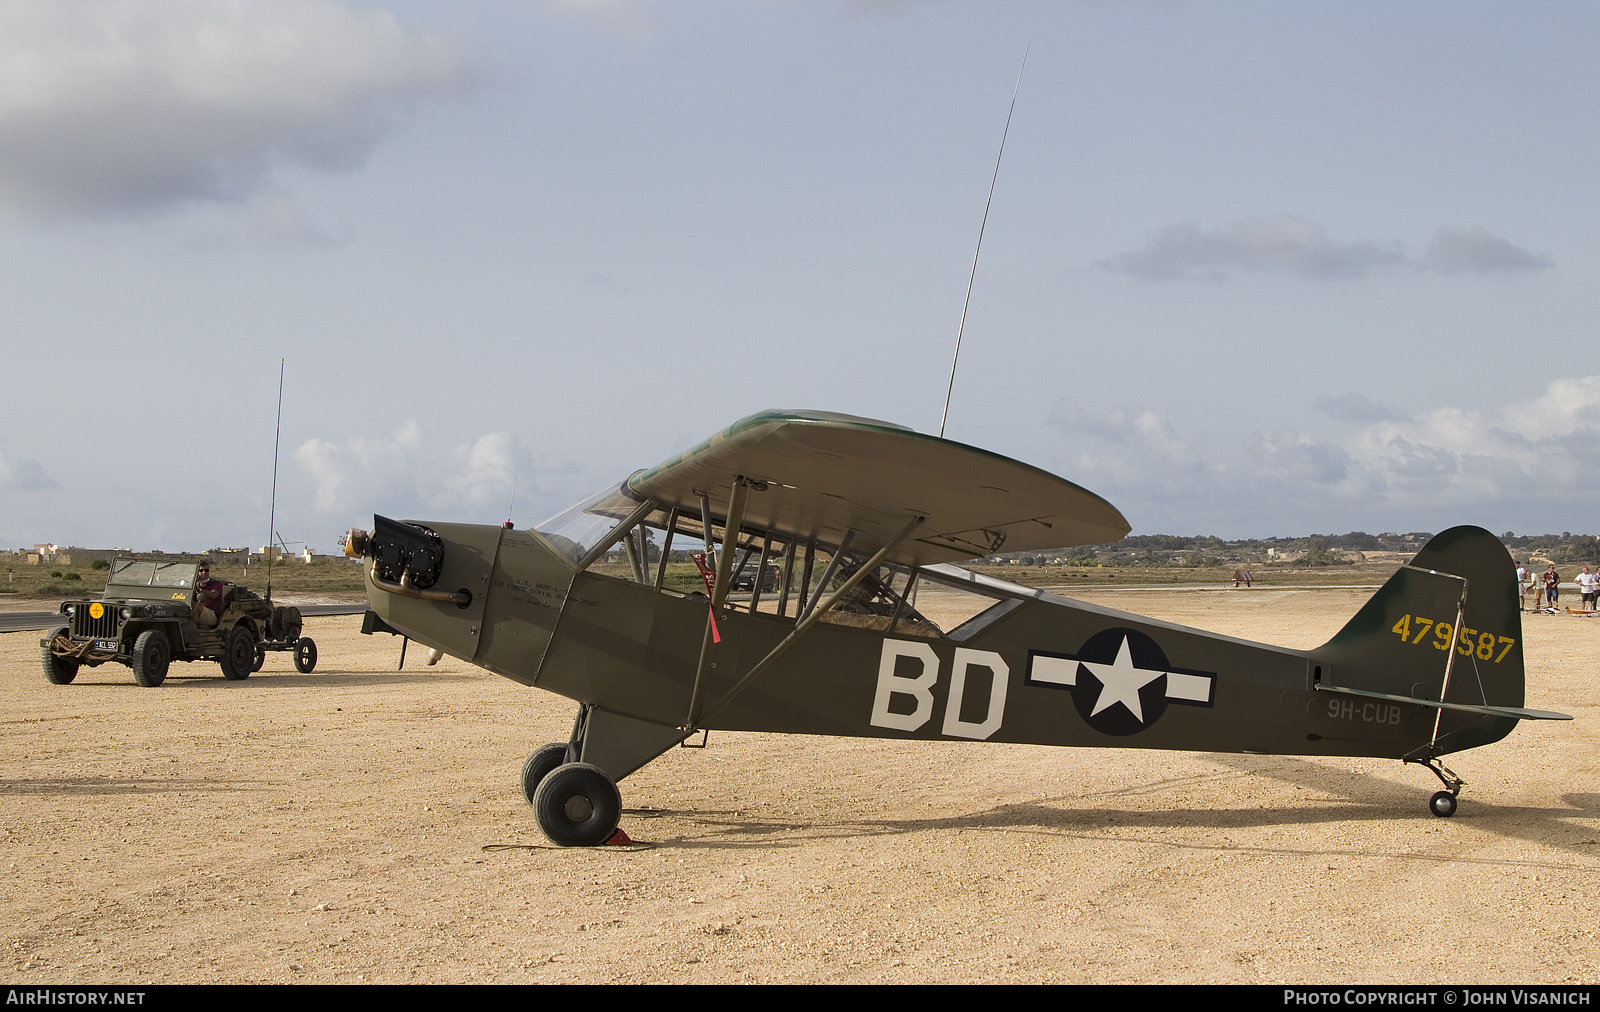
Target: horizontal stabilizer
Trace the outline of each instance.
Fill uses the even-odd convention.
[[[1575,719],[1570,715],[1556,712],[1513,707],[1479,705],[1426,699],[1409,696],[1390,694],[1367,690],[1317,684],[1314,689],[1344,695],[1350,695],[1447,710],[1514,719],[1561,720]]]

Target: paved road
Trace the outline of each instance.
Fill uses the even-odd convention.
[[[59,613],[53,612],[0,612],[0,633],[41,630],[47,628],[61,620]],[[318,617],[362,614],[366,609],[365,604],[347,604],[343,605],[311,605],[299,606],[302,617]]]

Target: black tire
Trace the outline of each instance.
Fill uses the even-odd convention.
[[[257,651],[255,638],[247,626],[239,625],[232,629],[226,639],[223,654],[219,661],[223,676],[229,680],[242,680],[248,678],[254,667]]]
[[[531,807],[535,804],[535,797],[538,786],[549,773],[566,762],[567,750],[568,746],[564,743],[553,743],[541,747],[532,753],[525,762],[521,772],[520,782],[524,798]]]
[[[80,662],[75,659],[57,656],[48,644],[42,647],[42,666],[45,677],[49,683],[59,685],[70,684],[75,678],[80,668]],[[65,626],[49,631],[46,640],[52,642],[66,631]]]
[[[541,829],[550,841],[560,846],[595,846],[603,843],[613,835],[621,818],[620,795],[614,781],[598,767],[583,763],[564,763],[545,776],[536,790],[533,805]]]
[[[1453,815],[1457,809],[1457,796],[1448,791],[1441,790],[1432,795],[1429,804],[1429,810],[1434,817],[1447,818]]]
[[[143,687],[156,687],[164,682],[170,663],[170,646],[164,633],[157,629],[149,629],[139,634],[135,641],[131,662],[135,683]]]
[[[252,673],[259,672],[264,665],[266,650],[262,645],[257,644],[255,656],[252,668]]]
[[[295,641],[294,652],[294,665],[297,671],[303,674],[311,673],[314,669],[317,661],[317,649],[313,640],[309,637],[300,637]]]

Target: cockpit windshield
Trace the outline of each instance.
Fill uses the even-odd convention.
[[[594,494],[559,514],[535,526],[535,530],[575,563],[593,546],[602,540],[639,505],[637,500],[623,493],[620,486],[612,485]]]

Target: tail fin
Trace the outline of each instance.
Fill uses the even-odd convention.
[[[1401,568],[1331,640],[1313,652],[1314,677],[1319,690],[1385,698],[1429,706],[1440,712],[1429,750],[1434,756],[1486,744],[1505,738],[1519,719],[1560,718],[1565,715],[1523,709],[1525,685],[1520,609],[1513,561],[1500,541],[1481,527],[1461,526],[1436,534],[1406,567]]]

